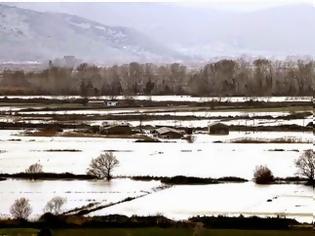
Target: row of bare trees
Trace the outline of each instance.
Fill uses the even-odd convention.
[[[313,95],[313,90],[312,83],[315,79],[315,63],[311,60],[285,61],[273,61],[265,59],[258,59],[252,62],[240,59],[238,60],[222,60],[198,67],[193,68],[177,63],[167,65],[141,64],[135,62],[125,65],[106,67],[98,67],[94,65],[82,64],[75,69],[71,68],[58,67],[51,64],[49,68],[40,72],[6,71],[3,72],[3,78],[0,82],[2,87],[18,87],[22,93],[24,88],[27,93],[38,93],[62,95],[76,94],[84,96],[93,95],[176,95],[183,94],[205,96],[260,96],[281,95],[286,96]]]
[[[13,204],[10,209],[10,212],[13,217],[17,219],[26,219],[30,216],[32,212],[32,208],[28,199],[23,197],[18,199],[13,203]],[[46,213],[51,213],[55,215],[61,214],[62,212],[62,208],[66,202],[66,199],[58,196],[57,197],[53,197],[50,201],[49,200],[43,210],[45,214]]]

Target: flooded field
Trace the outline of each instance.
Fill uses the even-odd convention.
[[[251,182],[240,184],[222,184],[214,185],[192,186],[187,185],[181,186],[176,186],[131,202],[125,203],[92,213],[92,215],[101,215],[122,213],[130,216],[134,214],[141,215],[152,215],[161,214],[171,218],[180,219],[186,219],[194,215],[215,215],[238,216],[242,214],[245,216],[275,216],[295,218],[302,222],[312,222],[315,209],[314,189],[304,186],[286,185],[258,186]],[[163,201],[162,205],[158,204]]]
[[[11,105],[0,103],[0,121],[2,125],[0,131],[0,173],[13,174],[23,172],[31,165],[35,163],[42,165],[44,172],[61,173],[86,174],[91,160],[105,152],[112,152],[119,161],[119,165],[112,174],[117,177],[110,182],[91,180],[39,180],[35,181],[9,178],[0,182],[0,217],[10,217],[9,207],[19,196],[28,198],[33,208],[32,219],[40,216],[46,203],[53,197],[58,196],[66,198],[65,211],[84,206],[90,203],[101,205],[118,202],[128,198],[132,200],[91,212],[89,215],[123,214],[128,215],[150,215],[161,214],[174,219],[184,219],[197,215],[218,215],[237,216],[241,214],[247,216],[275,216],[295,218],[301,222],[312,222],[314,211],[314,188],[300,184],[289,183],[266,185],[258,185],[253,182],[253,173],[257,165],[267,165],[275,177],[283,178],[297,176],[296,160],[306,150],[313,148],[313,133],[310,125],[313,121],[310,97],[256,97],[204,98],[184,96],[135,96],[133,100],[162,101],[188,101],[188,105],[165,107],[118,107],[96,108],[69,103],[69,108],[58,108],[58,104],[50,105],[40,103],[28,104],[27,99],[81,99],[75,96],[8,96],[7,99],[25,99],[24,103]],[[217,178],[231,176],[242,178],[250,181],[245,183],[226,183],[199,185],[170,185],[160,190],[161,181],[136,181],[129,178],[137,176],[173,177],[179,175],[188,177]],[[192,130],[189,141],[184,137],[171,139],[159,138],[158,142],[137,142],[138,138],[143,136],[153,138],[152,130],[165,126]],[[97,127],[118,125],[122,123],[129,124],[136,134],[112,137],[90,132]],[[231,126],[244,126],[249,131],[239,131],[231,130],[227,135],[209,135],[207,129],[208,125],[219,122]],[[254,101],[270,103],[286,103],[269,107],[233,107],[233,103],[245,102]],[[203,103],[211,101],[232,103],[215,109],[205,106],[191,106],[191,102]],[[47,135],[34,135],[50,123],[60,131]],[[293,127],[294,131],[290,130],[258,131],[255,127],[265,127],[271,130],[280,126]],[[115,99],[123,101],[126,97],[90,97],[89,100]],[[288,102],[304,102],[308,104],[289,106]],[[57,127],[69,124],[73,125],[73,129]],[[148,120],[141,120],[141,116],[149,116]],[[27,124],[38,125],[38,129]],[[105,119],[112,115],[113,119]],[[72,136],[68,133],[77,134]]]
[[[135,214],[140,216],[162,214],[172,219],[186,219],[192,216],[199,215],[222,215],[237,216],[241,214],[248,216],[254,215],[263,216],[278,216],[282,217],[286,216],[295,218],[302,222],[312,222],[315,202],[313,188],[299,185],[288,184],[267,186],[258,186],[251,182],[238,184],[234,183],[225,184],[203,185],[192,185],[175,186],[162,190],[157,190],[162,184],[158,181],[134,181],[126,179],[115,179],[109,183],[104,181],[61,181],[63,180],[43,181],[9,180],[0,182],[0,195],[1,199],[0,206],[2,218],[10,216],[9,207],[18,197],[25,197],[29,199],[33,209],[32,218],[36,218],[43,214],[44,207],[49,200],[57,196],[63,197],[67,200],[63,210],[67,211],[93,203],[100,205],[104,205],[117,202],[130,197],[140,197],[137,199],[109,207],[90,213],[92,215],[124,214],[130,216]]]
[[[0,236],[92,236],[96,235],[123,236],[203,236],[207,235],[224,236],[301,236],[315,234],[315,161],[314,142],[315,52],[315,31],[309,22],[315,22],[315,0],[253,0],[205,1],[201,4],[196,1],[160,1],[126,3],[70,1],[48,3],[0,2]]]
[[[229,102],[234,102],[253,101],[276,102],[299,101],[312,101],[312,98],[307,96],[303,97],[300,96],[296,97],[279,96],[275,97],[244,97],[240,96],[236,97],[204,97],[182,96],[156,96],[103,96],[89,97],[90,99],[95,100],[105,100],[103,99],[109,100],[113,99],[122,100],[129,99],[140,100],[163,101],[173,101],[196,102],[216,101]],[[83,98],[80,96],[0,96],[0,99],[6,98],[13,99],[11,98],[24,99],[37,99],[35,98],[44,99],[57,99],[61,100],[68,99],[78,99]]]
[[[312,143],[278,144],[236,144],[227,142],[241,137],[266,138],[292,137],[311,142],[313,133],[275,132],[261,132],[246,134],[242,132],[233,132],[227,136],[195,135],[195,143],[188,143],[184,140],[171,140],[164,143],[136,143],[134,139],[120,139],[72,137],[29,137],[21,136],[19,131],[0,131],[0,148],[4,152],[0,154],[0,171],[8,173],[22,172],[30,165],[37,162],[42,164],[45,171],[58,173],[69,172],[80,174],[84,174],[92,158],[96,157],[103,151],[114,151],[121,164],[115,171],[117,175],[130,176],[143,175],[166,176],[185,175],[203,177],[237,176],[251,179],[256,165],[265,164],[271,168],[275,175],[281,177],[294,176],[296,171],[294,161],[304,150],[312,148]],[[283,151],[272,151],[276,149],[283,149]],[[213,143],[219,141],[228,143]],[[73,152],[65,150],[77,150]]]
[[[285,120],[274,119],[270,120],[266,119],[253,119],[249,120],[239,119],[231,119],[233,120],[225,119],[214,119],[184,120],[161,120],[139,121],[140,120],[134,121],[128,121],[129,124],[133,126],[139,126],[140,124],[144,126],[148,125],[157,126],[171,126],[175,127],[206,128],[209,124],[218,122],[229,125],[236,125],[253,126],[251,127],[260,126],[269,126],[290,125],[294,125],[305,126],[311,122],[312,122],[312,118],[308,117],[310,118],[305,119]],[[88,124],[95,125],[100,125],[104,122],[110,124],[114,124],[118,122],[114,120],[103,120],[97,121],[93,121],[84,121]],[[36,122],[36,120],[29,120],[29,122]]]
[[[84,181],[78,180],[74,181],[54,180],[50,181],[40,180],[35,181],[19,180],[10,180],[0,181],[0,210],[1,208],[0,216],[5,217],[10,217],[10,207],[14,202],[14,200],[21,197],[25,197],[29,199],[33,210],[32,218],[37,218],[43,214],[46,203],[54,197],[58,196],[66,199],[66,203],[64,206],[63,210],[66,211],[72,210],[78,207],[82,207],[92,203],[103,204],[114,203],[122,200],[128,197],[136,197],[148,194],[153,193],[157,187],[161,186],[160,181],[134,181],[127,179],[115,179],[110,182],[102,181]]]
[[[276,109],[264,109],[261,111],[256,111],[246,110],[242,111],[224,110],[211,110],[205,107],[198,107],[192,108],[188,107],[154,108],[103,108],[93,109],[89,108],[81,109],[52,109],[41,107],[31,107],[27,105],[23,107],[16,107],[0,106],[0,122],[10,122],[36,124],[37,123],[54,123],[57,116],[64,121],[68,117],[68,122],[77,123],[82,123],[90,125],[101,125],[105,122],[112,124],[118,123],[115,117],[119,118],[119,122],[126,122],[133,126],[145,125],[158,126],[164,126],[200,128],[206,128],[210,123],[219,122],[229,125],[248,126],[254,127],[257,126],[270,126],[295,125],[305,127],[313,121],[313,117],[309,107],[298,107],[296,111]],[[124,121],[124,116],[127,119]]]

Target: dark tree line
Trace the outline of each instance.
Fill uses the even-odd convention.
[[[101,67],[84,63],[75,68],[56,67],[52,64],[46,69],[39,72],[3,71],[0,83],[0,93],[7,93],[16,89],[20,92],[34,94],[44,94],[67,95],[76,94],[85,96],[108,95],[179,95],[184,94],[188,95],[211,96],[268,96],[272,95],[293,96],[309,96],[313,95],[313,85],[315,78],[315,62],[310,60],[286,61],[272,61],[265,59],[258,59],[252,62],[247,61],[241,60],[221,60],[217,62],[210,63],[200,68],[190,68],[184,65],[176,63],[167,65],[141,64],[135,62],[119,66]]]

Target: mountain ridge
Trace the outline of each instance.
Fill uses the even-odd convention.
[[[0,4],[0,36],[3,40],[0,43],[0,52],[2,56],[1,60],[40,60],[71,55],[84,59],[113,62],[141,61],[160,60],[169,60],[178,55],[165,47],[155,42],[148,37],[134,29],[120,26],[109,26],[79,16],[62,13],[43,13],[11,6]]]
[[[73,55],[83,59],[93,60],[112,63],[124,63],[132,61],[161,63],[178,62],[203,62],[219,57],[239,57],[244,55],[258,57],[284,58],[289,56],[298,57],[310,56],[315,58],[315,23],[315,7],[308,4],[303,4],[271,7],[247,12],[233,12],[215,9],[182,7],[171,4],[154,4],[98,3],[69,3],[57,5],[63,9],[62,13],[57,13],[46,11],[42,12],[34,11],[30,14],[40,15],[42,28],[34,38],[38,38],[39,43],[18,41],[19,37],[14,37],[9,40],[8,46],[0,43],[0,54],[14,56],[18,59],[24,58],[28,54],[32,59],[58,57],[66,55]],[[52,2],[48,5],[32,3],[27,5],[22,5],[36,8],[42,6],[49,10],[54,10]],[[56,30],[45,17],[60,25]],[[52,28],[54,35],[48,34],[47,29]],[[39,28],[38,23],[32,22],[32,27]],[[0,15],[0,37],[1,35],[1,13]],[[24,9],[16,8],[16,10],[33,11]],[[16,34],[23,31],[18,28]],[[36,51],[42,52],[37,56]],[[67,28],[61,29],[65,24]]]

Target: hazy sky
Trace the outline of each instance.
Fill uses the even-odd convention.
[[[284,5],[299,4],[310,4],[315,5],[315,0],[219,0],[197,1],[179,1],[181,0],[177,1],[179,5],[195,6],[208,7],[221,8],[231,10],[254,10],[258,9]]]
[[[192,7],[201,7],[218,8],[220,9],[242,11],[255,10],[263,8],[267,8],[275,6],[293,4],[311,4],[315,6],[315,0],[202,0],[197,1],[177,0],[170,0],[172,1],[166,0],[143,0],[137,2],[169,2],[178,4],[183,6]],[[41,1],[37,0],[25,1],[17,1],[20,2],[55,2],[54,7],[54,11],[58,10],[58,5],[63,5],[58,3],[67,2],[89,2],[85,0],[51,1],[52,0],[46,1]],[[92,2],[136,2],[138,1],[126,0],[107,1],[102,0],[93,0]],[[0,2],[18,2],[15,0],[10,0],[4,1],[0,0]],[[40,10],[48,10],[50,9],[45,9],[42,5]],[[26,4],[27,7],[30,4]],[[62,9],[59,10],[62,11]],[[47,4],[50,5],[52,4]]]

